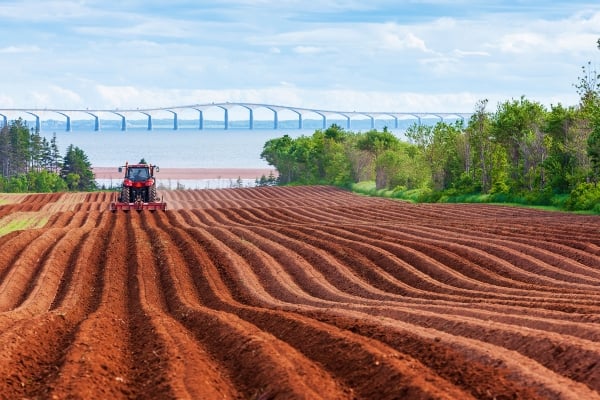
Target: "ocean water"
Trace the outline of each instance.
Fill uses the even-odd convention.
[[[228,168],[265,168],[269,165],[259,157],[266,141],[286,134],[294,138],[303,135],[309,136],[322,127],[318,121],[306,121],[303,129],[297,129],[297,121],[281,121],[279,125],[287,127],[282,129],[230,127],[226,129],[217,127],[198,129],[195,121],[180,121],[178,129],[174,131],[172,121],[166,120],[157,120],[150,131],[146,129],[145,121],[131,121],[126,132],[119,129],[118,121],[104,121],[100,130],[95,132],[89,121],[73,121],[71,131],[66,131],[62,121],[45,121],[41,127],[41,135],[49,140],[55,135],[62,155],[70,143],[85,151],[92,165],[105,167],[122,165],[125,161],[136,162],[143,158],[147,161],[162,167]],[[352,131],[357,132],[370,130],[369,121],[353,121]],[[375,129],[382,129],[386,121],[378,121]],[[339,126],[345,126],[345,121],[332,120],[329,125],[336,122]],[[397,130],[398,135],[403,135],[405,127]],[[260,125],[257,120],[255,127]]]
[[[131,129],[124,131],[114,129],[97,131],[92,130],[52,131],[42,130],[41,135],[50,140],[55,134],[60,153],[64,155],[68,146],[72,144],[82,149],[85,153],[92,166],[117,168],[126,162],[135,163],[143,159],[162,168],[274,168],[259,157],[266,141],[287,134],[294,137],[304,134],[309,136],[315,131],[299,130],[281,131],[277,130],[221,129],[155,129],[151,131],[143,129]],[[236,180],[224,179],[184,180],[161,179],[158,174],[158,185],[168,189],[184,188],[197,189],[234,187],[240,184]],[[118,180],[99,180],[99,186],[113,187],[119,184]],[[244,179],[241,184],[246,187],[254,185],[255,180]]]
[[[71,144],[80,148],[85,152],[92,165],[106,167],[123,165],[126,161],[137,162],[142,158],[151,163],[166,168],[183,168],[187,167],[202,168],[265,168],[269,165],[259,157],[266,141],[287,134],[293,137],[303,134],[312,134],[312,132],[293,130],[284,132],[272,130],[216,130],[209,129],[201,130],[181,129],[177,130],[155,129],[151,131],[130,129],[126,131],[115,130],[56,132],[41,132],[48,140],[55,134],[61,154],[65,154],[67,147]]]
[[[148,162],[164,168],[274,168],[259,157],[267,140],[287,135],[294,138],[304,135],[309,136],[322,126],[306,124],[306,129],[294,129],[292,124],[286,129],[251,129],[236,127],[225,129],[218,127],[199,129],[192,123],[180,123],[176,131],[168,120],[161,124],[155,123],[152,131],[146,130],[143,121],[122,132],[116,122],[96,132],[89,123],[79,126],[74,122],[72,131],[66,131],[60,123],[42,125],[41,134],[49,140],[55,135],[60,152],[64,155],[68,146],[72,144],[83,150],[92,166],[107,167],[123,165],[127,161],[133,163],[138,162],[143,158]],[[166,188],[220,188],[237,186],[239,182],[226,179],[183,181],[164,180],[157,182]],[[350,130],[357,132],[370,130],[370,126],[365,122],[363,127],[359,126]],[[118,182],[99,180],[99,185],[109,187],[115,186]],[[243,186],[253,186],[255,179],[242,181]],[[404,129],[399,129],[397,134],[402,137]],[[331,121],[341,126],[344,121]],[[376,125],[377,130],[383,128]]]

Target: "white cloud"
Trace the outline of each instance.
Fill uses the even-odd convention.
[[[126,109],[172,107],[186,105],[226,102],[244,102],[338,111],[358,111],[421,112],[425,111],[438,112],[471,112],[476,101],[484,97],[490,99],[490,105],[507,99],[498,94],[488,93],[484,94],[465,91],[453,93],[435,93],[362,91],[341,89],[306,90],[284,82],[276,87],[249,89],[205,90],[182,90],[138,89],[134,87],[97,85],[96,89],[99,96],[99,101],[88,103],[99,109]],[[551,98],[539,100],[549,105]]]
[[[418,36],[414,31],[414,30],[419,28],[403,26],[393,23],[386,23],[381,25],[371,24],[365,27],[369,30],[372,31],[373,39],[378,42],[380,47],[387,50],[396,50],[400,51],[414,49],[427,53],[432,52],[427,46],[424,39]]]
[[[73,107],[78,108],[82,106],[82,98],[78,93],[70,89],[68,89],[55,85],[49,85],[43,89],[34,89],[29,92],[29,107],[42,108],[69,108]]]
[[[302,54],[316,54],[326,52],[326,50],[322,48],[313,46],[297,46],[293,49],[295,53]]]
[[[2,48],[0,48],[0,53],[5,54],[26,53],[40,52],[40,47],[33,45],[26,45],[24,46],[9,46]]]
[[[0,93],[0,104],[7,108],[14,108],[16,107],[13,98],[7,95]],[[2,118],[0,115],[0,120],[2,120]]]
[[[401,35],[391,32],[382,34],[382,47],[386,49],[399,50],[411,49],[415,49],[419,50],[423,52],[432,52],[427,47],[424,40],[411,33],[405,35]]]
[[[510,53],[523,53],[528,52],[535,48],[543,46],[547,43],[544,37],[538,34],[530,33],[512,33],[502,37],[499,46],[502,51]]]
[[[465,50],[455,49],[452,53],[458,57],[489,57],[491,54],[487,51],[469,51]]]
[[[0,54],[10,54],[11,62],[0,65],[0,87],[3,103],[27,106],[36,103],[102,108],[149,107],[216,101],[246,101],[323,108],[351,109],[440,108],[470,110],[479,97],[526,97],[568,104],[576,93],[571,85],[585,61],[600,56],[596,48],[600,23],[600,5],[562,2],[537,9],[518,3],[503,5],[501,14],[487,3],[463,0],[413,1],[410,7],[390,0],[359,1],[355,0],[317,1],[307,8],[300,0],[229,0],[208,6],[202,2],[180,1],[167,4],[157,0],[124,0],[117,3],[110,1],[7,0],[0,3],[0,16],[11,24],[0,27],[0,37],[5,38]],[[450,16],[437,15],[435,5],[458,10]],[[405,15],[405,11],[424,11],[418,15]]]
[[[91,8],[86,6],[86,2],[82,1],[72,1],[62,0],[58,1],[52,0],[46,0],[42,2],[35,0],[21,0],[19,1],[6,1],[0,4],[0,17],[4,20],[17,20],[22,21],[25,15],[27,22],[51,21],[55,22],[59,20],[68,19],[80,18],[93,15],[96,11]]]
[[[73,28],[76,33],[105,37],[156,37],[179,38],[185,38],[193,36],[195,23],[164,18],[144,18],[143,20],[131,21],[127,24],[111,25],[101,24],[103,25],[92,25],[77,27]]]
[[[51,95],[56,98],[62,99],[62,101],[68,104],[76,104],[81,103],[82,99],[80,95],[76,92],[70,89],[65,88],[54,85],[50,86],[51,91]],[[53,105],[59,103],[55,98]]]
[[[148,97],[156,94],[151,92],[152,91],[143,90],[130,86],[109,86],[98,84],[95,88],[99,96],[100,104],[99,108],[133,108],[137,104],[141,109],[151,105],[148,103],[158,98],[156,97]]]

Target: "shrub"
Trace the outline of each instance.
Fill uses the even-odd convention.
[[[595,210],[600,203],[600,188],[596,184],[588,183],[581,183],[572,190],[569,197],[565,203],[565,208],[568,210]]]
[[[547,189],[545,190],[540,190],[528,192],[524,196],[526,204],[535,205],[552,205],[553,194],[551,189]]]

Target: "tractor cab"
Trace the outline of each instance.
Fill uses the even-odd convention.
[[[147,166],[132,166],[127,169],[127,173],[126,178],[127,178],[133,181],[146,181],[150,176],[149,167]]]
[[[118,168],[119,173],[124,173],[123,183],[120,192],[117,196],[116,201],[111,203],[110,208],[113,211],[120,210],[127,211],[132,209],[137,211],[146,210],[166,210],[166,204],[157,196],[156,183],[153,173],[159,171],[158,166],[143,163],[137,164],[132,164],[126,163]]]

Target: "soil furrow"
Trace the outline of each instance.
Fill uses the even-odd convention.
[[[126,225],[127,214],[109,214],[112,225],[107,235],[102,238],[104,247],[101,269],[101,276],[97,278],[101,292],[96,294],[99,298],[97,306],[78,326],[73,335],[73,339],[62,366],[60,380],[55,384],[54,393],[62,393],[77,398],[122,398],[135,397],[140,388],[132,385],[135,367],[133,362],[130,333],[130,322],[127,316],[127,305],[128,269],[127,265],[128,243]]]
[[[117,192],[0,195],[0,229],[0,344],[2,348],[0,398],[218,398],[243,399],[308,398],[571,399],[600,399],[600,217],[482,204],[419,204],[362,196],[328,186],[161,191],[168,204],[168,212],[107,212]]]
[[[216,292],[209,283],[216,278],[206,278],[205,274],[215,275],[212,257],[217,258],[216,265],[224,265],[221,257],[229,251],[209,240],[211,249],[186,248],[181,250],[190,256],[199,257],[196,262],[205,265],[201,270],[194,270],[195,282],[198,289],[198,294],[205,302],[213,307],[238,314],[243,318],[287,342],[306,355],[324,365],[333,373],[354,389],[355,393],[361,397],[370,398],[377,390],[383,396],[405,396],[418,398],[422,396],[436,398],[468,398],[467,394],[438,378],[412,358],[406,358],[402,355],[394,356],[395,352],[376,343],[365,342],[359,337],[355,337],[350,333],[332,331],[330,326],[316,323],[310,319],[300,318],[294,313],[283,313],[267,309],[252,307],[246,304],[228,300],[230,297],[221,297],[221,291]],[[372,381],[361,374],[360,365],[378,368],[379,380]],[[435,381],[435,387],[418,385],[420,389],[415,386],[415,380]],[[184,234],[195,234],[196,240],[200,238],[200,232],[192,228]],[[189,241],[184,238],[178,241],[186,246]],[[345,362],[340,363],[340,356]],[[231,259],[231,253],[226,256]]]
[[[45,256],[49,254],[58,242],[67,232],[60,229],[48,229],[33,241],[29,242],[27,246],[22,250],[14,261],[5,275],[0,287],[0,311],[7,311],[13,309],[23,302],[31,290],[33,289],[35,280],[42,270],[44,265]]]
[[[77,292],[77,300],[68,307],[44,313],[53,297],[53,292],[58,285],[55,281],[61,270],[66,268],[67,261],[81,265],[82,258],[88,258],[83,249],[88,247],[89,241],[85,239],[90,231],[81,232],[76,230],[68,233],[55,247],[52,253],[56,253],[46,263],[46,269],[56,268],[54,277],[50,274],[50,279],[41,279],[37,295],[28,298],[30,305],[24,304],[16,311],[2,314],[12,318],[14,322],[10,329],[4,330],[0,339],[3,344],[3,354],[0,371],[8,371],[2,374],[7,377],[0,389],[0,393],[11,398],[22,397],[38,398],[47,397],[52,384],[60,375],[60,365],[73,337],[75,326],[84,318],[85,296],[81,293]],[[37,307],[37,311],[31,309]]]
[[[319,397],[342,398],[347,397],[333,380],[317,366],[290,347],[259,330],[233,314],[205,307],[196,295],[196,283],[181,267],[189,264],[189,271],[197,276],[205,266],[191,263],[185,255],[199,250],[195,247],[189,249],[187,241],[184,249],[187,253],[172,252],[163,254],[170,264],[169,273],[161,274],[173,310],[177,310],[181,323],[190,329],[198,340],[206,344],[208,351],[228,369],[241,390],[248,396],[280,397],[307,398]],[[155,238],[161,237],[161,243],[172,242],[171,249],[187,235],[168,226],[167,221],[163,220],[158,222],[162,229],[168,228],[168,235],[160,231],[156,232]],[[230,358],[231,352],[239,353],[233,364]],[[277,387],[273,387],[272,378],[279,381]],[[210,285],[208,281],[203,281],[203,285]]]

